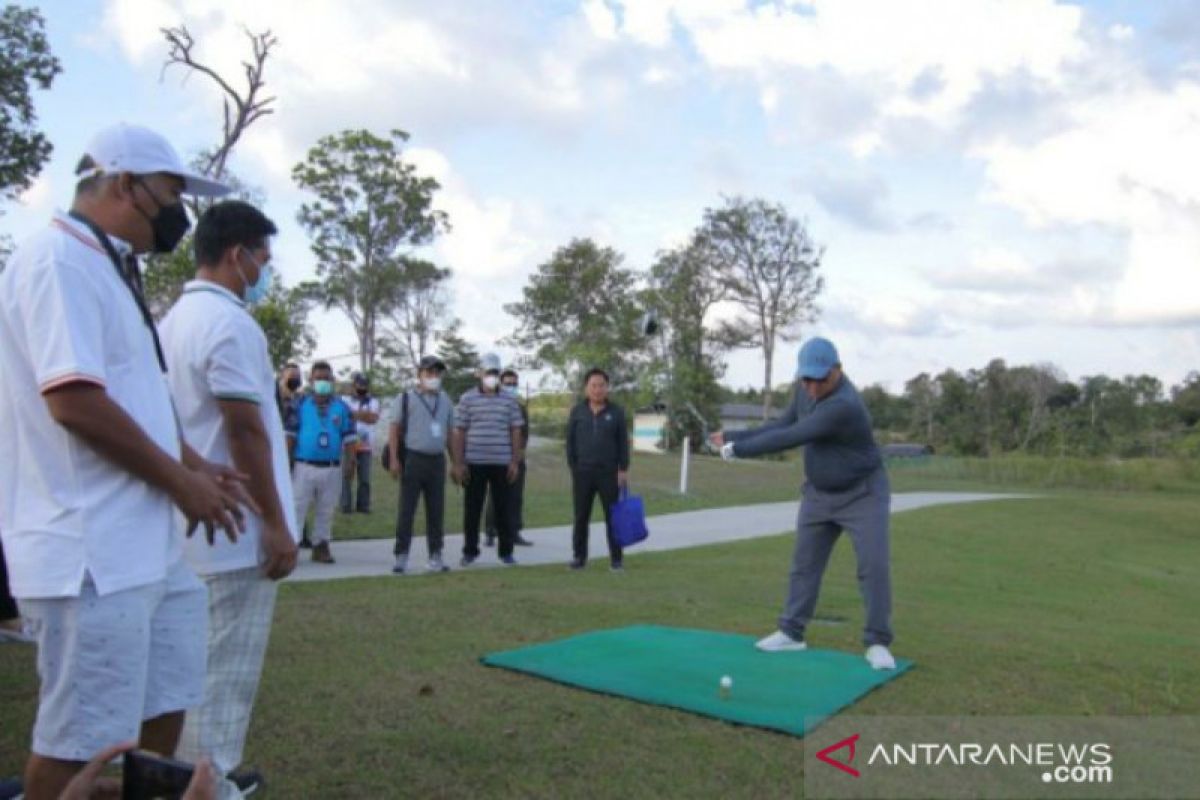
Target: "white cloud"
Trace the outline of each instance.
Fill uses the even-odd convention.
[[[35,211],[47,212],[53,207],[54,193],[50,177],[45,173],[41,173],[18,198],[19,203],[29,209]]]
[[[1200,133],[1200,85],[1185,79],[1166,87],[1133,80],[1117,90],[1073,102],[1070,127],[1030,145],[1017,145],[998,140],[973,151],[986,163],[987,199],[1015,208],[1031,225],[1042,228],[1064,225],[1101,224],[1128,233],[1128,260],[1124,276],[1114,287],[1108,310],[1096,309],[1097,317],[1123,323],[1200,319],[1200,165],[1192,151]]]
[[[1081,9],[1049,0],[930,0],[917,9],[913,4],[878,0],[823,0],[785,5],[775,3],[749,4],[736,0],[622,1],[622,32],[637,42],[666,47],[672,20],[688,33],[702,59],[714,70],[746,72],[765,84],[777,81],[779,69],[831,70],[844,77],[880,87],[884,96],[878,111],[885,116],[926,118],[944,124],[952,123],[987,78],[1025,72],[1044,82],[1057,83],[1065,67],[1086,52],[1080,35]],[[915,82],[928,85],[923,92],[911,92]],[[927,79],[936,75],[935,87]]]
[[[597,38],[605,40],[615,39],[617,34],[617,21],[614,13],[607,5],[605,0],[584,0],[582,7],[583,14],[590,30]]]

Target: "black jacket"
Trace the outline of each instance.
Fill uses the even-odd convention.
[[[572,470],[601,468],[625,471],[629,466],[629,438],[624,411],[621,406],[610,402],[597,414],[593,414],[586,398],[573,408],[568,419],[566,447],[568,465]]]

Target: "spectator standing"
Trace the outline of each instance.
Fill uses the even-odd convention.
[[[293,480],[297,523],[305,520],[311,505],[315,508],[311,536],[313,541],[312,560],[318,563],[335,564],[330,547],[333,517],[342,481],[351,468],[355,454],[356,431],[351,409],[339,398],[334,396],[333,370],[326,361],[314,362],[310,374],[311,393],[302,398],[287,432],[294,459]]]
[[[517,477],[521,460],[524,420],[516,400],[499,391],[500,359],[490,352],[482,357],[478,374],[479,383],[461,397],[456,410],[452,444],[454,455],[454,480],[464,486],[464,545],[461,566],[470,566],[479,556],[480,523],[487,494],[491,492],[495,500],[499,543],[498,550],[501,563],[515,566],[510,506],[511,488]]]
[[[503,370],[500,375],[500,389],[502,393],[515,399],[520,409],[524,423],[521,438],[521,450],[522,456],[516,481],[512,484],[510,511],[512,517],[511,528],[513,532],[514,544],[520,546],[532,546],[533,542],[523,537],[521,533],[524,528],[523,505],[527,467],[526,458],[529,436],[529,416],[527,408],[521,397],[519,385],[519,375],[514,368],[510,367]],[[494,546],[497,530],[494,498],[489,493],[485,516],[486,546],[490,547]]]
[[[609,375],[601,368],[591,368],[584,379],[585,397],[572,410],[568,420],[566,446],[567,462],[571,472],[574,515],[572,570],[583,569],[587,563],[590,520],[595,497],[599,496],[604,515],[611,570],[623,570],[623,550],[612,535],[611,508],[618,498],[619,488],[626,484],[630,460],[629,436],[623,407],[609,401]]]
[[[341,496],[341,512],[348,514],[354,511],[365,514],[370,513],[371,489],[372,449],[374,429],[380,417],[381,405],[379,400],[371,394],[369,380],[363,373],[355,373],[352,378],[353,394],[342,399],[351,410],[356,424],[357,440],[355,454],[348,477],[343,478]],[[357,477],[357,490],[351,498],[355,477]]]
[[[441,387],[446,366],[437,356],[422,357],[418,367],[418,386],[397,397],[389,427],[390,472],[401,484],[396,533],[394,574],[402,574],[407,570],[417,505],[423,495],[425,503],[426,539],[429,572],[449,571],[443,559],[446,454],[450,449],[450,434],[454,426],[454,403]]]
[[[208,587],[208,668],[203,705],[187,713],[179,755],[190,762],[210,757],[223,777],[240,765],[271,628],[277,583],[294,569],[297,559],[295,509],[288,464],[287,445],[276,401],[277,385],[264,333],[246,307],[262,301],[271,287],[271,238],[277,227],[255,207],[236,200],[211,206],[198,220],[194,238],[197,272],[160,325],[170,389],[183,433],[207,460],[233,467],[249,477],[247,486],[262,514],[248,514],[246,529],[236,542],[217,542],[212,546],[194,538],[185,548],[185,557]],[[240,787],[228,778],[221,778],[221,797],[241,798]]]
[[[211,538],[214,524],[236,539],[243,497],[235,472],[206,461],[181,440],[166,382],[160,341],[142,293],[136,254],[173,251],[189,226],[181,195],[222,195],[228,188],[187,169],[166,139],[145,128],[118,124],[93,137],[76,169],[77,182],[73,206],[16,248],[0,278],[0,446],[0,527],[13,591],[37,641],[40,696],[23,790],[29,800],[56,799],[89,759],[116,743],[137,739],[142,747],[171,756],[176,751],[184,711],[203,700],[207,615],[206,590],[182,559],[184,535],[201,523]],[[186,531],[177,509],[191,522]]]

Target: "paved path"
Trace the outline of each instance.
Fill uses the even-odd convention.
[[[655,516],[648,519],[649,539],[627,552],[634,565],[639,552],[677,549],[762,537],[794,530],[797,512],[797,501],[710,509]],[[289,580],[305,581],[389,575],[393,560],[391,539],[334,541],[331,547],[338,563],[331,565],[313,564],[306,551],[301,551],[301,562]],[[567,564],[571,558],[571,527],[565,525],[524,531],[523,535],[535,543],[533,547],[517,547],[515,555],[522,564]],[[1025,495],[977,493],[916,492],[893,494],[892,513],[937,505],[1029,497]],[[592,567],[606,565],[607,555],[602,522],[592,524],[590,540],[593,557]],[[414,537],[409,575],[423,575],[426,556],[424,537]],[[446,536],[444,551],[447,564],[456,569],[462,548],[463,535]],[[481,548],[484,552],[470,570],[500,567],[495,549]],[[423,523],[423,510],[418,510],[418,531]]]

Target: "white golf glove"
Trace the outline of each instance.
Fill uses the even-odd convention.
[[[721,456],[724,461],[731,461],[737,458],[734,451],[734,442],[726,442],[721,448],[720,452]]]

